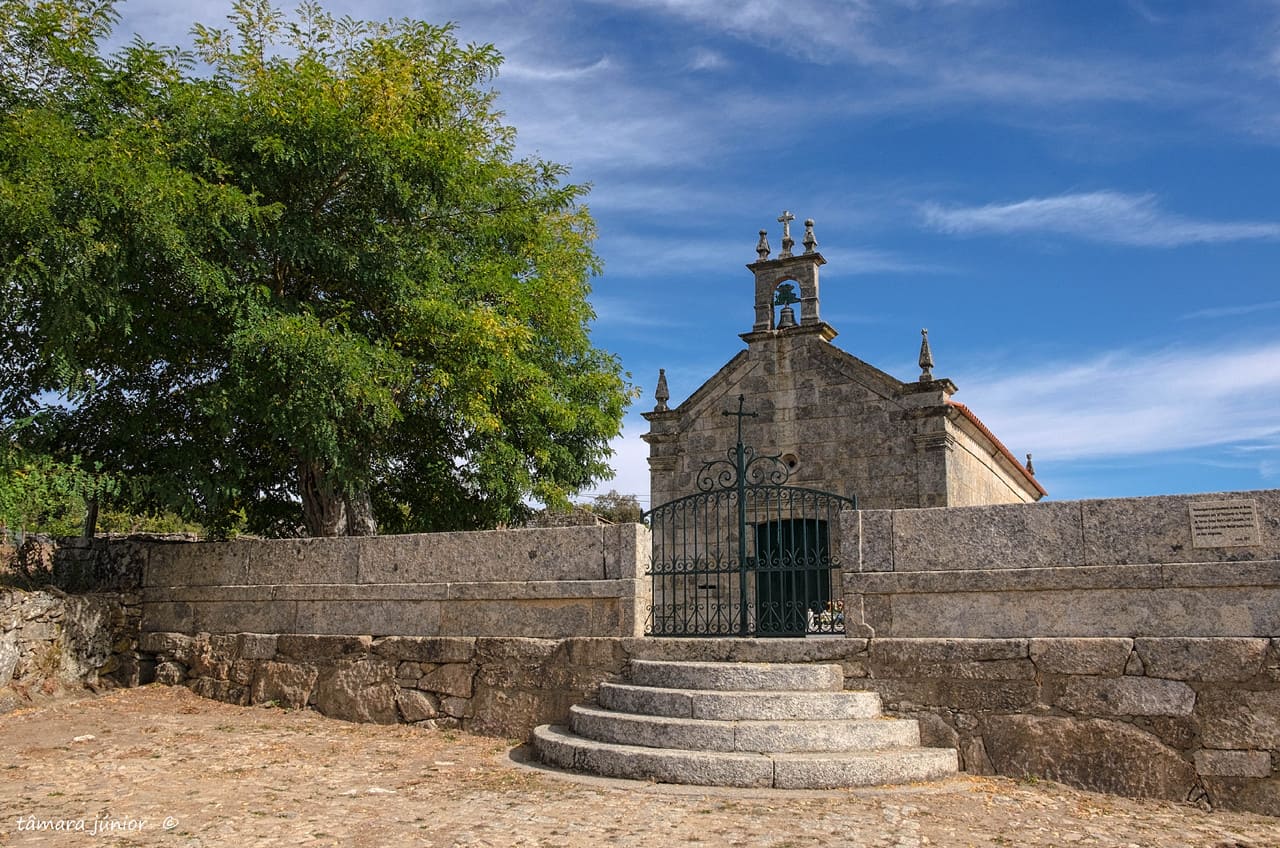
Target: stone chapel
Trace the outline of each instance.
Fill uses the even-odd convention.
[[[778,454],[790,471],[789,483],[856,498],[861,509],[887,509],[980,505],[1037,501],[1047,493],[1035,479],[1030,460],[1022,464],[969,408],[951,399],[958,389],[948,378],[935,378],[927,331],[922,331],[919,379],[905,383],[831,344],[838,332],[820,317],[819,270],[826,261],[818,251],[812,219],[804,221],[803,252],[795,255],[790,226],[795,216],[783,212],[781,252],[773,259],[765,230],[759,231],[758,260],[746,266],[754,276],[754,324],[742,336],[747,346],[681,404],[670,408],[665,374],[660,372],[654,410],[644,414],[651,427],[643,439],[650,445],[651,499],[656,506],[697,491],[697,474],[706,462],[723,458],[735,446],[738,418],[723,413],[737,408],[739,395],[758,417],[742,419],[743,440],[761,455]]]

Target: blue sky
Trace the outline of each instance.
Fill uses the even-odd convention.
[[[595,343],[618,354],[643,392],[616,443],[618,478],[603,484],[648,500],[647,447],[640,439],[659,366],[667,369],[674,406],[737,352],[752,321],[752,262],[757,230],[767,227],[776,252],[783,208],[814,220],[823,256],[822,315],[841,332],[835,344],[903,380],[915,379],[920,328],[928,327],[938,375],[957,382],[958,396],[1018,455],[1033,452],[1038,476],[1054,500],[1280,487],[1280,4],[1273,2],[1022,2],[1018,0],[597,0],[327,1],[326,9],[363,18],[413,17],[458,23],[461,40],[494,43],[507,59],[496,85],[523,152],[569,164],[575,181],[588,182],[605,271],[594,283]],[[184,43],[191,23],[221,24],[229,1],[124,0],[120,30],[163,44]]]

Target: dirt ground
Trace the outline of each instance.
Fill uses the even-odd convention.
[[[241,708],[197,698],[185,689],[151,686],[0,715],[0,845],[330,846],[568,846],[762,846],[778,848],[809,846],[1131,846],[1145,848],[1279,848],[1280,819],[1248,814],[1208,813],[1187,805],[1114,798],[1049,784],[964,776],[938,784],[832,792],[720,790],[571,777],[514,763],[506,741],[426,728],[348,724],[310,712],[261,707]]]

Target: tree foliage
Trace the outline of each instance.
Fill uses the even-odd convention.
[[[625,523],[640,523],[644,511],[636,495],[619,493],[616,489],[611,489],[607,492],[599,494],[592,500],[589,508],[594,513],[616,524]]]
[[[24,449],[18,439],[20,426],[0,432],[0,545],[11,540],[19,543],[26,534],[42,534],[60,536],[81,534],[89,502],[113,495],[119,491],[118,481],[97,469],[86,468],[77,456],[64,463]]]
[[[128,480],[122,495],[140,509],[170,508],[217,531],[239,525],[268,534],[370,532],[373,521],[391,531],[485,527],[521,519],[531,498],[553,505],[610,473],[606,461],[630,393],[616,360],[589,343],[589,278],[596,269],[593,223],[563,166],[514,156],[515,134],[495,109],[491,87],[501,58],[491,45],[460,45],[452,28],[407,20],[379,24],[334,18],[309,2],[288,18],[264,0],[240,0],[224,30],[195,26],[193,54],[136,41],[111,57],[99,52],[115,18],[110,0],[0,0],[0,359],[0,415],[6,421],[35,415],[44,448],[59,457],[81,456]]]

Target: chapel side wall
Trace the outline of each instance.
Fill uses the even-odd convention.
[[[142,630],[193,633],[371,634],[375,636],[622,636],[642,633],[650,592],[645,574],[650,550],[649,533],[642,525],[622,525],[360,537],[161,544],[151,546],[143,579]]]
[[[1034,498],[1025,481],[1014,476],[997,458],[990,446],[980,443],[962,428],[948,423],[948,430],[954,440],[948,453],[946,482],[947,506],[959,507],[1033,502]]]

